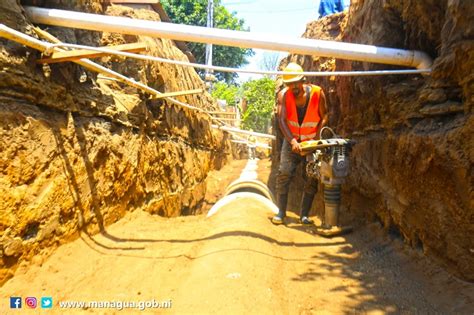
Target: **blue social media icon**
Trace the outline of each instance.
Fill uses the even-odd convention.
[[[53,302],[52,297],[42,297],[41,300],[41,308],[52,308],[53,304]]]
[[[10,297],[10,308],[18,309],[22,307],[22,301],[21,297]]]

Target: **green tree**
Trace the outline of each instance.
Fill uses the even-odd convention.
[[[252,129],[259,132],[267,133],[271,122],[271,117],[275,102],[275,80],[265,77],[258,80],[247,81],[242,85],[243,95],[247,100],[247,108],[243,116],[243,127],[246,129]]]
[[[240,88],[235,85],[229,85],[224,82],[218,82],[214,85],[211,93],[214,98],[218,99],[222,99],[226,101],[228,105],[232,105],[235,104],[235,101],[238,96],[239,89]]]
[[[205,27],[207,22],[207,0],[162,0],[161,2],[170,19],[175,23]],[[249,63],[246,58],[254,54],[253,49],[213,45],[213,64],[228,67],[240,67]],[[244,25],[245,21],[237,18],[235,12],[229,13],[225,7],[220,4],[220,0],[214,0],[214,27],[222,29],[248,31]],[[205,64],[205,44],[199,43],[188,43],[188,46],[195,57],[198,63]],[[235,73],[216,72],[215,74],[218,80],[225,81],[230,84],[234,83],[238,75]],[[202,74],[202,70],[197,71]]]

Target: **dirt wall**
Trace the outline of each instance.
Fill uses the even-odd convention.
[[[403,1],[361,0],[352,2],[349,14],[341,13],[308,24],[304,37],[335,40],[398,48],[424,50],[434,59],[432,76],[413,75],[374,77],[345,77],[313,78],[308,81],[323,86],[329,102],[330,124],[339,134],[358,140],[351,158],[352,168],[343,193],[344,210],[357,218],[380,221],[389,233],[403,237],[405,241],[436,260],[452,272],[466,280],[474,281],[474,179],[473,172],[474,148],[473,86],[474,82],[473,28],[474,8],[468,1]],[[309,71],[398,69],[392,66],[296,55],[283,60],[282,66],[290,61],[296,61]],[[320,196],[313,206],[313,211],[321,213],[322,202]],[[297,194],[292,199],[292,207],[298,209]],[[302,183],[296,179],[294,189],[297,193]],[[275,161],[279,153],[275,152]]]
[[[205,180],[209,171],[220,167],[229,159],[230,145],[226,134],[211,129],[211,120],[204,114],[174,105],[163,100],[153,100],[140,91],[121,83],[100,78],[95,74],[71,63],[42,66],[35,63],[41,53],[4,39],[0,39],[0,254],[0,283],[6,281],[20,263],[46,255],[58,245],[78,236],[78,231],[106,233],[106,226],[122,217],[126,212],[141,209],[164,216],[175,216],[192,213],[203,200],[206,192]],[[97,62],[163,92],[202,88],[203,83],[193,69],[105,56]],[[149,54],[172,59],[187,60],[185,56],[170,40],[48,27],[49,32],[65,42],[97,46],[138,42],[147,42]],[[95,1],[64,2],[66,1],[25,1],[21,4],[34,4],[52,8],[60,8],[159,21],[159,14],[149,10],[135,10],[121,6],[106,7]],[[10,27],[36,36],[18,1],[0,1],[0,21]],[[181,101],[202,108],[217,108],[208,93],[177,97]]]

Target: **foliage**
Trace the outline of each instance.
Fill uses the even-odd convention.
[[[205,27],[207,22],[207,0],[162,0],[161,4],[173,22],[182,24],[200,26]],[[213,64],[228,67],[240,67],[249,63],[246,58],[252,56],[254,53],[252,49],[224,46],[219,46],[213,45]],[[236,18],[235,12],[229,13],[225,7],[220,4],[220,0],[214,0],[214,27],[222,29],[248,31],[244,26],[244,20]],[[195,57],[198,63],[205,64],[205,44],[199,43],[188,43],[188,46]],[[230,73],[216,72],[215,74],[218,80],[225,81],[229,84],[234,83],[238,75],[235,73]],[[198,72],[203,73],[200,69]]]
[[[244,129],[252,129],[259,132],[267,133],[271,122],[271,117],[275,102],[275,81],[267,77],[257,80],[247,81],[242,85],[243,95],[247,100],[247,107],[246,111],[243,115],[243,125]]]
[[[226,100],[227,104],[230,105],[234,105],[236,102],[236,98],[238,97],[238,93],[239,89],[236,85],[229,85],[224,82],[217,82],[213,87],[212,93],[211,93],[214,98]]]

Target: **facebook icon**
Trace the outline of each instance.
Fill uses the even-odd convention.
[[[10,308],[18,309],[22,307],[22,301],[21,297],[10,297]]]

